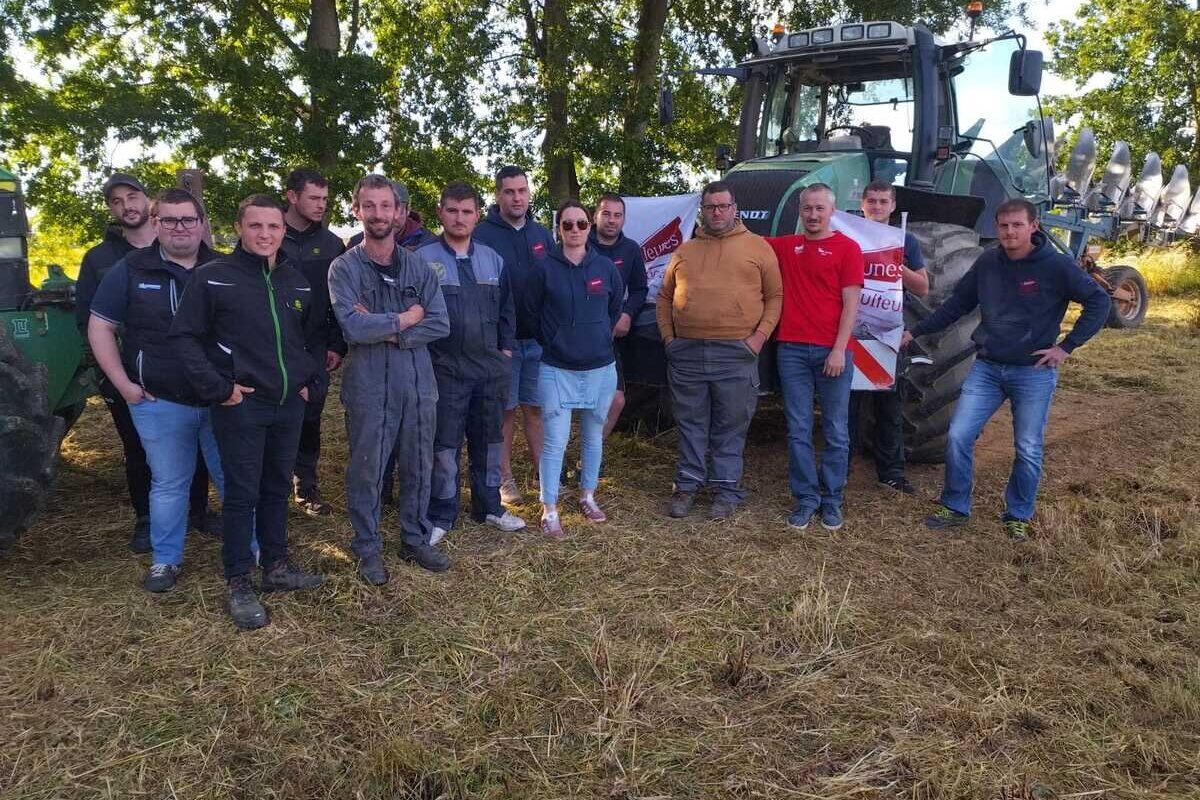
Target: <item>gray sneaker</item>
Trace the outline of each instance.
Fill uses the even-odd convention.
[[[150,592],[157,593],[169,591],[175,587],[178,574],[180,570],[179,566],[162,563],[153,563],[149,569],[143,583],[145,589]]]
[[[668,511],[669,516],[673,518],[684,518],[689,515],[695,502],[696,496],[694,492],[675,491],[671,498]]]
[[[404,560],[417,565],[431,572],[443,572],[449,569],[450,561],[448,556],[431,545],[424,544],[413,546],[402,544],[400,548],[400,555]]]
[[[522,518],[506,510],[503,514],[498,516],[493,514],[486,515],[485,520],[486,524],[499,530],[506,532],[513,532],[521,530],[526,527],[526,521]]]
[[[240,575],[228,580],[228,609],[232,620],[236,627],[245,630],[260,628],[268,624],[268,618],[266,610],[259,600],[249,575]]]
[[[374,586],[380,586],[385,584],[389,581],[389,576],[381,556],[377,554],[361,559],[358,566],[358,574],[363,581]]]

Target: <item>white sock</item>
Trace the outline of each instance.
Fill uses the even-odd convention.
[[[583,490],[581,496],[581,502],[591,505],[595,505],[594,494],[594,490]]]

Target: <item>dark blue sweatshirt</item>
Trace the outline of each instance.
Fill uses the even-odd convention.
[[[571,264],[556,247],[545,263],[535,269],[534,277],[527,283],[523,303],[530,318],[538,322],[536,337],[543,348],[542,361],[554,367],[579,371],[599,368],[614,362],[612,330],[621,314],[625,289],[619,273],[611,260],[592,249],[587,250],[583,261],[579,265]]]
[[[613,245],[604,245],[599,240],[594,227],[589,236],[588,244],[600,254],[609,258],[617,268],[628,293],[623,306],[623,312],[628,314],[635,321],[646,300],[648,291],[645,266],[640,245],[630,238],[622,234]]]
[[[504,259],[505,275],[511,289],[517,310],[516,339],[531,339],[536,337],[538,321],[527,314],[523,300],[527,285],[536,272],[539,265],[545,264],[555,246],[550,232],[528,215],[524,225],[519,230],[511,226],[500,214],[498,206],[493,205],[485,218],[474,231],[474,239],[492,248]]]
[[[1033,365],[1039,358],[1034,352],[1056,345],[1068,303],[1073,300],[1083,305],[1083,311],[1069,334],[1058,345],[1069,353],[1095,335],[1103,327],[1109,312],[1110,301],[1106,291],[1069,257],[1056,251],[1044,234],[1036,232],[1033,239],[1035,249],[1024,258],[1014,261],[998,246],[985,251],[958,284],[950,298],[930,316],[910,330],[914,337],[939,332],[978,307],[981,313],[981,321],[973,336],[979,356],[990,361],[1019,365]]]

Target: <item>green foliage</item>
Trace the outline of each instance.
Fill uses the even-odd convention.
[[[1056,54],[1051,69],[1081,87],[1093,80],[1093,89],[1050,98],[1047,111],[1058,121],[1069,121],[1072,128],[1089,127],[1095,132],[1103,156],[1117,139],[1128,142],[1135,157],[1135,169],[1148,151],[1157,151],[1162,157],[1166,176],[1175,164],[1186,164],[1193,176],[1200,174],[1200,138],[1196,135],[1200,116],[1200,15],[1184,0],[1096,0],[1081,6],[1075,20],[1052,26],[1046,35]]]
[[[31,284],[36,287],[47,277],[50,265],[59,265],[70,278],[76,278],[84,254],[90,246],[97,243],[93,240],[80,240],[73,231],[39,224],[34,220],[34,232],[28,239],[28,251]]]
[[[489,188],[474,165],[524,164],[541,186],[564,179],[586,199],[608,188],[646,195],[681,190],[710,170],[714,145],[733,142],[741,92],[727,80],[683,74],[691,68],[731,64],[749,55],[752,35],[779,19],[795,28],[854,18],[925,20],[940,33],[963,21],[959,0],[824,0],[794,7],[777,0],[740,0],[714,5],[694,0],[616,0],[603,6],[568,0],[424,0],[406,5],[326,0],[232,0],[167,6],[145,0],[0,0],[0,152],[22,176],[29,200],[54,227],[84,237],[99,230],[105,215],[98,190],[106,172],[131,165],[110,163],[115,144],[137,141],[149,155],[134,168],[152,190],[173,183],[174,168],[185,165],[205,171],[205,200],[219,229],[228,226],[237,200],[251,191],[279,191],[290,167],[314,164],[328,174],[334,196],[344,198],[364,171],[380,170],[409,184],[417,207],[428,215],[444,182],[463,178]],[[658,74],[675,72],[677,122],[660,127],[653,108]],[[19,42],[41,77],[23,76],[15,67],[10,45]],[[997,23],[1022,4],[990,3],[985,22]],[[335,205],[334,221],[344,221],[345,202]],[[550,192],[539,191],[541,205],[551,203]]]

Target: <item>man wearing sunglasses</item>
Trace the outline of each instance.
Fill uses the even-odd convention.
[[[149,214],[149,202],[143,185],[134,175],[118,172],[111,175],[103,186],[105,203],[114,221],[106,227],[102,242],[88,250],[82,261],[76,286],[76,323],[86,344],[88,338],[91,304],[100,284],[115,264],[132,251],[155,245],[157,236]],[[136,553],[151,553],[149,496],[151,475],[146,456],[125,400],[108,379],[104,377],[99,386],[99,391],[109,411],[122,445],[127,486],[136,521],[128,546]],[[189,528],[219,533],[221,522],[207,511],[209,477],[202,460],[198,458],[190,495]]]
[[[183,189],[170,189],[156,196],[151,224],[157,238],[152,245],[131,252],[109,269],[91,301],[88,331],[91,348],[108,381],[126,404],[150,466],[152,476],[148,496],[152,563],[143,583],[148,592],[164,592],[174,587],[181,564],[188,519],[189,491],[199,451],[219,491],[223,491],[223,478],[208,410],[190,384],[166,337],[180,300],[195,268],[217,256],[203,241],[204,213],[195,198]],[[120,346],[116,334],[121,328]]]
[[[679,436],[679,458],[669,510],[670,517],[687,517],[694,503],[696,492],[708,484],[714,492],[711,519],[727,520],[746,495],[740,484],[746,435],[756,407],[759,386],[758,354],[779,321],[784,294],[776,254],[763,238],[750,232],[738,217],[736,201],[729,185],[717,180],[702,189],[700,210],[701,230],[676,250],[667,266],[656,306],[657,322],[668,360],[668,377]]]

